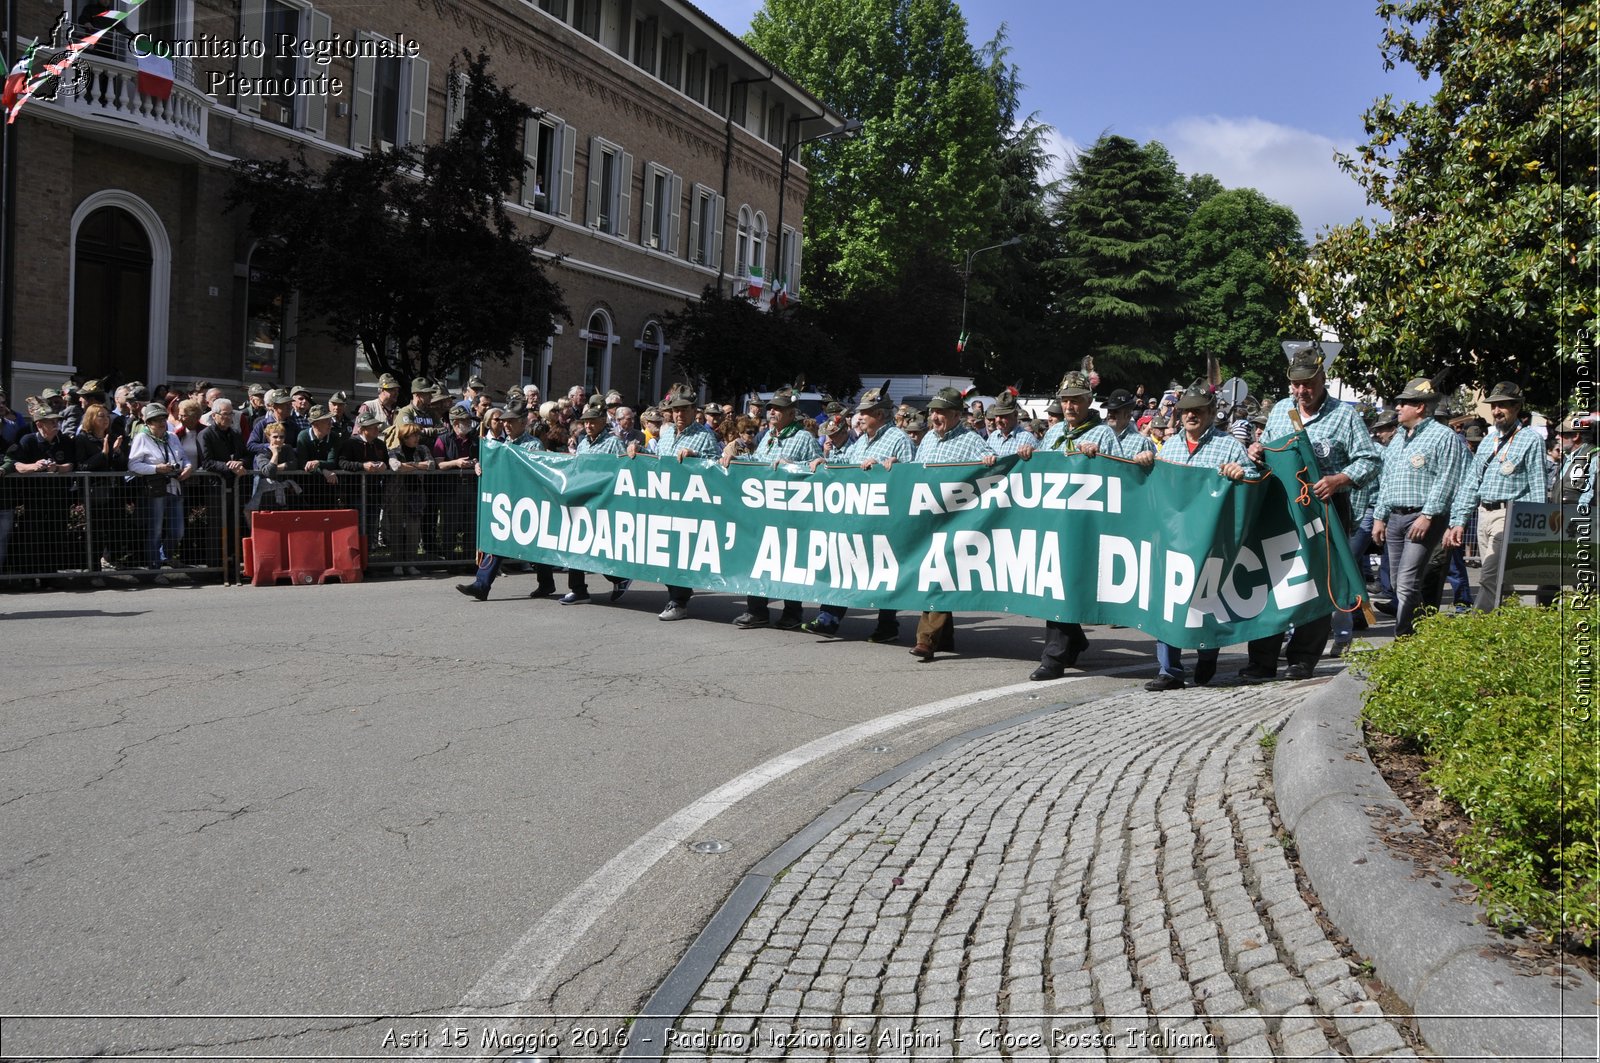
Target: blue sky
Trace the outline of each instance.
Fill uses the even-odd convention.
[[[1003,23],[1024,85],[1023,107],[1056,130],[1053,150],[1063,158],[1107,132],[1165,143],[1185,173],[1210,172],[1229,187],[1253,187],[1297,211],[1308,239],[1329,225],[1374,215],[1355,182],[1332,161],[1335,150],[1350,152],[1363,139],[1362,114],[1372,101],[1388,92],[1398,99],[1424,99],[1430,89],[1406,66],[1385,73],[1379,48],[1383,26],[1374,0],[1111,0],[962,0],[974,45],[990,40]],[[761,4],[753,0],[696,0],[699,6],[733,32],[743,34]]]

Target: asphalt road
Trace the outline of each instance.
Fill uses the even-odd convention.
[[[1135,631],[1096,629],[1086,678],[1027,685],[1043,627],[1035,620],[989,616],[962,620],[958,656],[921,665],[900,646],[867,645],[872,615],[849,617],[843,640],[731,627],[742,600],[697,595],[689,622],[660,624],[661,588],[640,585],[618,604],[571,607],[526,599],[532,577],[508,574],[482,605],[455,593],[448,578],[302,588],[183,587],[0,595],[6,654],[0,763],[0,1015],[111,1016],[6,1022],[6,1052],[73,1054],[214,1044],[217,1051],[325,1051],[329,1042],[281,1035],[344,1026],[377,1057],[380,1037],[403,1027],[388,1016],[543,1010],[570,1015],[632,1014],[751,865],[857,784],[959,732],[1055,701],[1085,699],[1153,674],[1150,641]],[[698,855],[684,843],[709,837],[729,843],[726,854]],[[303,1015],[319,1021],[217,1017]]]

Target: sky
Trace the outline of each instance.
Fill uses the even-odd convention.
[[[1363,138],[1363,113],[1375,99],[1390,93],[1398,100],[1427,98],[1431,89],[1408,66],[1385,72],[1379,46],[1384,25],[1370,0],[960,0],[974,46],[990,41],[1003,24],[1024,88],[1021,109],[1054,129],[1052,152],[1064,160],[1105,133],[1163,142],[1185,174],[1210,173],[1228,187],[1251,187],[1297,211],[1308,242],[1327,226],[1380,215],[1365,203],[1361,187],[1334,162],[1335,151],[1352,153]],[[697,6],[740,36],[761,4],[756,0],[696,0]]]

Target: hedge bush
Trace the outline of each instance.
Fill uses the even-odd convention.
[[[1431,616],[1418,623],[1416,634],[1359,656],[1355,670],[1369,679],[1364,716],[1374,728],[1416,742],[1431,764],[1423,779],[1464,808],[1473,826],[1460,843],[1460,871],[1477,886],[1492,917],[1504,928],[1529,927],[1550,937],[1563,934],[1587,947],[1600,935],[1600,775],[1595,706],[1596,634],[1600,632],[1600,612],[1593,602],[1574,598],[1546,609],[1511,605],[1494,612]]]

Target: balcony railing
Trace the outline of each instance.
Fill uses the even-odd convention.
[[[207,146],[207,123],[212,101],[196,87],[194,62],[187,58],[173,58],[173,84],[169,98],[165,100],[139,92],[139,69],[124,37],[106,37],[80,61],[79,67],[85,71],[83,79],[70,87],[65,85],[55,100],[45,102],[75,115],[123,122],[160,137],[171,138],[204,150]]]

